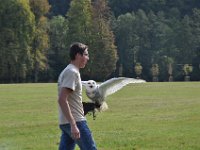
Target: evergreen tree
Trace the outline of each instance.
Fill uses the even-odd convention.
[[[116,45],[115,47],[114,40],[114,35],[110,27],[110,21],[111,13],[106,0],[94,0],[92,4],[93,8],[93,30],[92,37],[93,42],[91,43],[92,53],[90,61],[88,66],[90,69],[89,74],[91,78],[98,80],[104,80],[110,76],[112,72],[114,72],[116,68],[117,54]]]

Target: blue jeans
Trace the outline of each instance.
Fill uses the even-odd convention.
[[[59,150],[74,150],[75,148],[75,146],[77,143],[81,150],[97,150],[95,143],[92,136],[91,132],[88,127],[86,121],[80,121],[82,122],[77,122],[77,127],[79,128],[80,134],[80,139],[76,140],[72,139],[71,134],[71,129],[70,124],[68,124],[60,125],[60,130],[61,128],[62,133],[60,141]]]

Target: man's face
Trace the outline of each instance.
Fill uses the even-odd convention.
[[[86,49],[83,54],[84,55],[80,55],[80,68],[84,68],[86,66],[87,62],[89,59],[89,54],[87,49]]]

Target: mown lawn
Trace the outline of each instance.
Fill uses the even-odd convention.
[[[163,83],[131,84],[114,94],[106,98],[110,109],[105,112],[99,114],[98,112],[96,120],[92,120],[92,116],[87,115],[88,123],[92,131],[99,150],[199,150],[200,148],[199,141],[200,143],[200,82],[179,82]],[[55,83],[45,83],[41,84],[0,84],[0,150],[54,150],[58,149],[60,131],[58,127],[57,98],[57,88]],[[84,93],[84,96],[85,102],[87,99]]]

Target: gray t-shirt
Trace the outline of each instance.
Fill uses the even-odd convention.
[[[76,122],[86,120],[84,113],[82,102],[82,87],[80,74],[78,68],[72,64],[69,64],[61,73],[58,80],[58,95],[60,92],[62,87],[67,88],[69,88],[73,90],[73,92],[69,95],[68,100],[69,105],[71,110],[71,112]],[[69,123],[69,122],[64,115],[59,105],[58,104],[59,110],[59,122],[60,124],[64,124]]]

